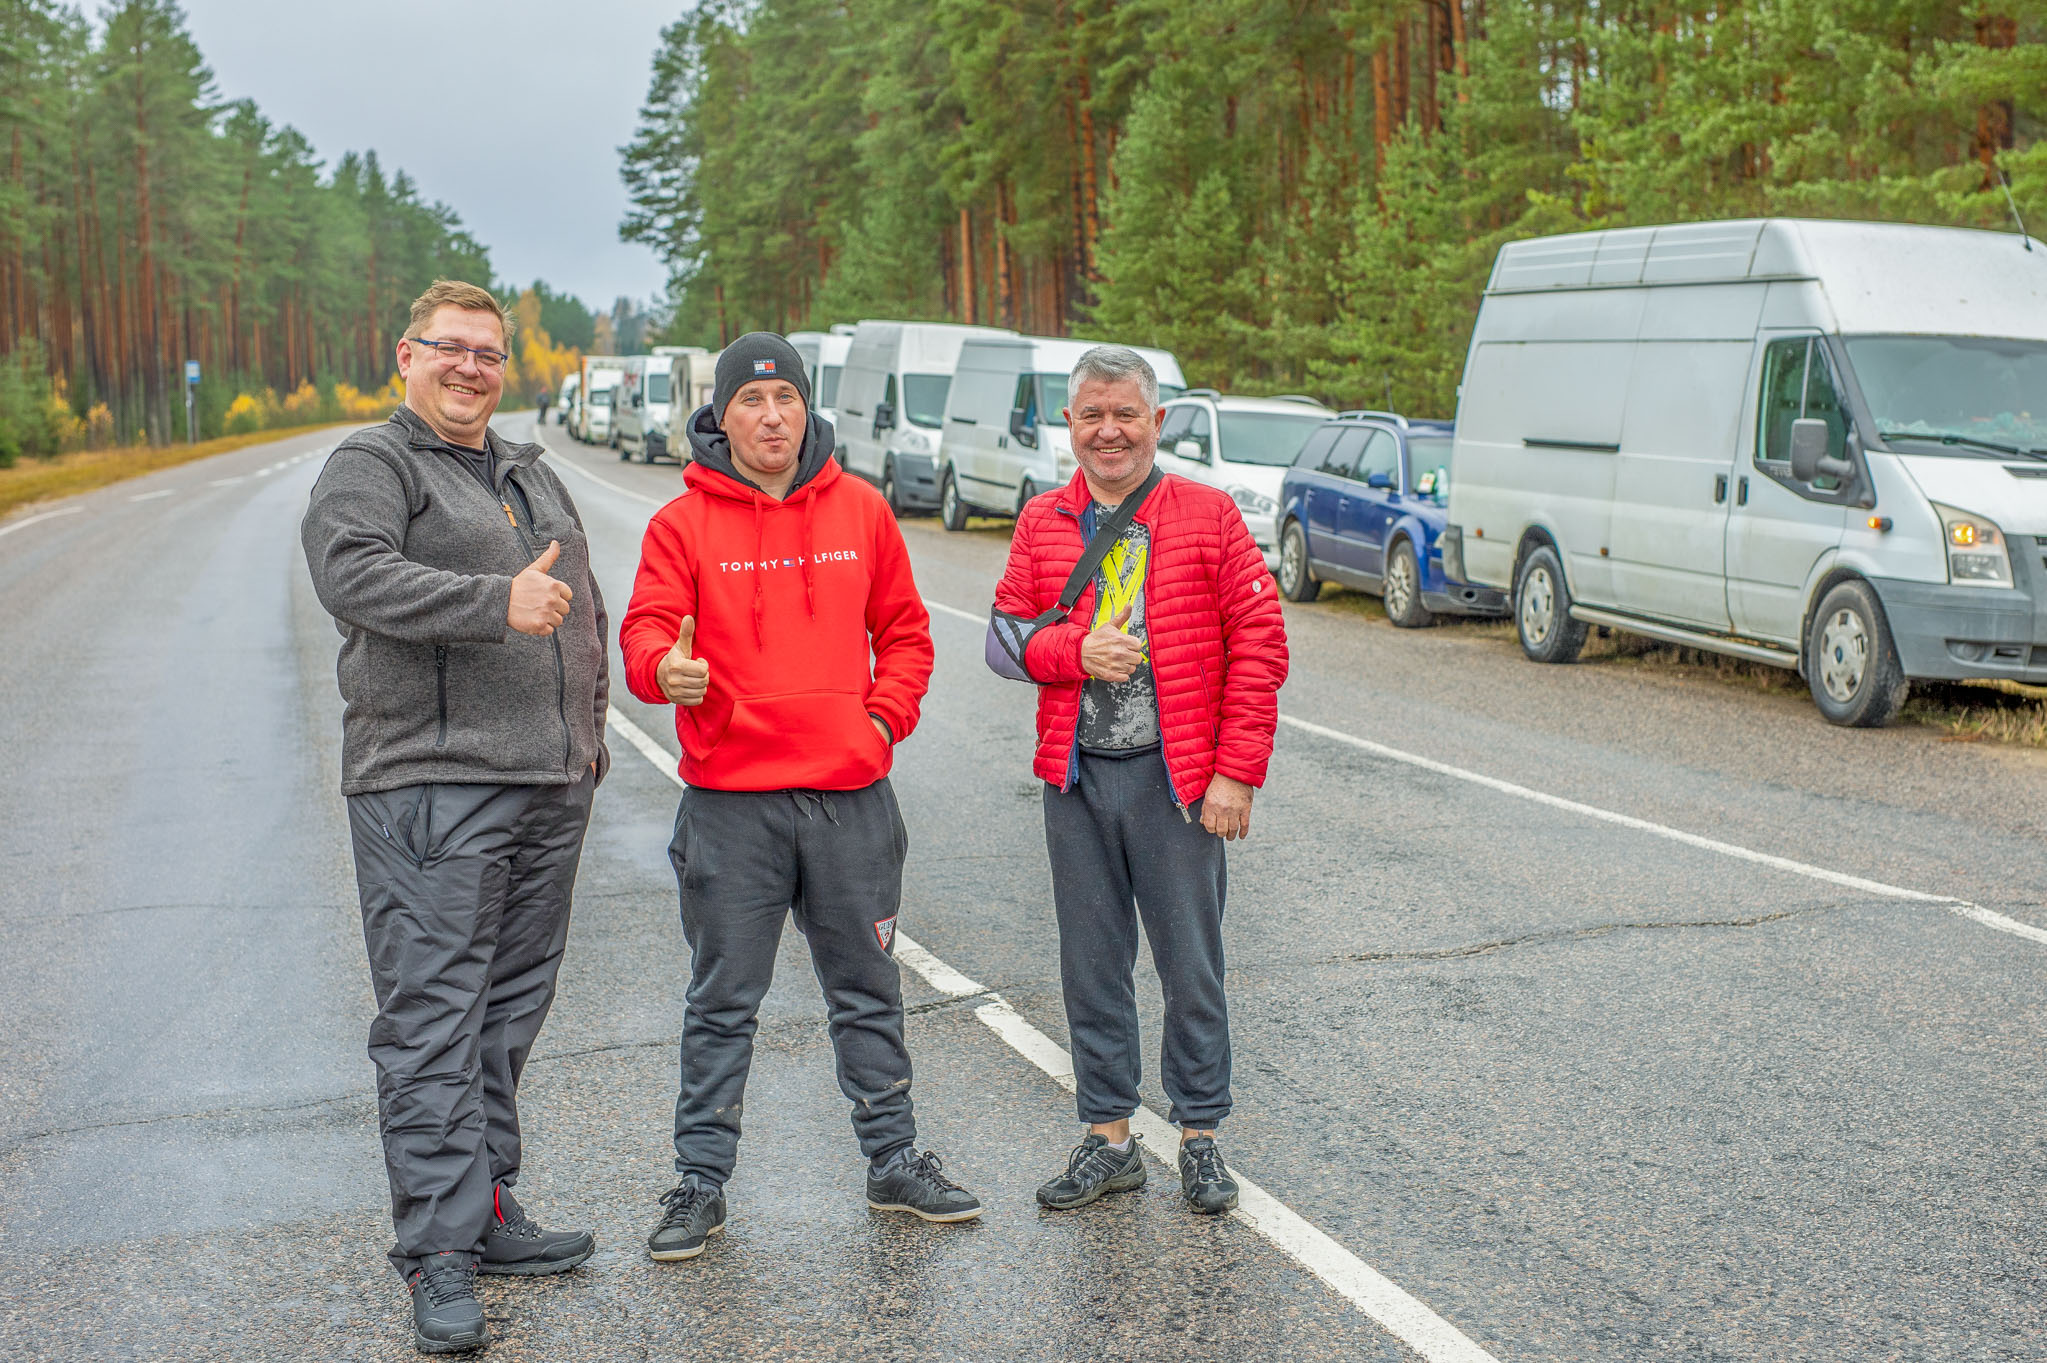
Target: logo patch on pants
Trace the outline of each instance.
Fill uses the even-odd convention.
[[[881,949],[887,953],[891,948],[897,920],[896,915],[873,923],[872,927]]]

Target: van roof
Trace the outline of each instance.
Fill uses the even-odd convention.
[[[1509,242],[1497,255],[1487,293],[1509,294],[1608,288],[1772,281],[1811,281],[1820,285],[1843,333],[1904,332],[2047,337],[2047,248],[2027,249],[2028,241],[2014,232],[1890,223],[1797,219],[1746,219],[1592,231]]]
[[[1029,347],[1033,368],[1040,372],[1069,371],[1085,352],[1104,342],[1057,337],[997,335],[970,339],[966,344],[978,350]],[[1153,347],[1130,346],[1151,364],[1160,382],[1178,388],[1185,388],[1184,375],[1175,356],[1169,351]]]

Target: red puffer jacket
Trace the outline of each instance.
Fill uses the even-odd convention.
[[[1164,752],[1178,802],[1184,807],[1199,799],[1216,772],[1255,787],[1263,784],[1274,740],[1278,691],[1287,676],[1288,656],[1282,613],[1274,583],[1235,503],[1218,489],[1168,474],[1132,518],[1150,530],[1150,560],[1144,588],[1149,653],[1156,684]],[[1091,497],[1078,472],[1067,488],[1032,499],[1017,520],[1008,564],[996,594],[996,608],[1028,619],[1051,609],[1086,547],[1079,520]],[[1077,774],[1080,696],[1086,676],[1079,655],[1093,610],[1095,587],[1087,586],[1065,621],[1036,631],[1025,650],[1024,666],[1040,687],[1035,774],[1068,790]]]

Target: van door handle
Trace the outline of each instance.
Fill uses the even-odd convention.
[[[1716,474],[1714,485],[1714,504],[1721,504],[1725,502],[1728,489],[1728,476],[1724,474]]]
[[[1749,486],[1749,477],[1744,475],[1739,478],[1737,494],[1737,505],[1745,506],[1748,500]]]
[[[997,445],[999,449],[1006,449],[1008,436],[998,436],[998,440]]]

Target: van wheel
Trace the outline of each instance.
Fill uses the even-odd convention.
[[[619,458],[620,462],[629,462],[631,457],[630,452],[622,447],[619,447]]]
[[[1434,624],[1435,616],[1422,602],[1420,581],[1421,577],[1412,541],[1404,537],[1397,541],[1389,558],[1382,586],[1383,600],[1389,619],[1395,626],[1409,629],[1426,627]]]
[[[1526,656],[1536,662],[1565,664],[1577,661],[1587,636],[1587,625],[1570,617],[1571,600],[1556,550],[1546,544],[1538,546],[1523,559],[1515,584],[1515,614],[1520,641]]]
[[[1859,579],[1839,583],[1826,594],[1814,616],[1809,637],[1806,669],[1813,699],[1825,718],[1836,725],[1873,728],[1886,726],[1896,717],[1910,690],[1881,606],[1872,588]]]
[[[1298,521],[1289,521],[1282,532],[1277,577],[1282,594],[1289,600],[1296,602],[1310,602],[1318,597],[1322,584],[1314,579],[1309,568],[1305,534]]]
[[[881,485],[881,491],[885,501],[895,515],[900,518],[904,515],[906,509],[900,499],[899,490],[892,458],[888,458],[884,463]]]
[[[1037,494],[1037,490],[1030,478],[1026,476],[1021,482],[1019,489],[1015,512],[1016,516],[1020,517],[1024,509]]]
[[[965,530],[970,509],[960,498],[953,470],[949,467],[943,472],[940,497],[941,520],[945,529],[955,532]]]

